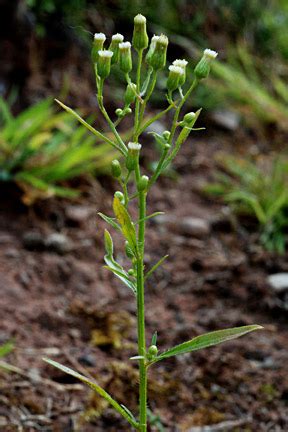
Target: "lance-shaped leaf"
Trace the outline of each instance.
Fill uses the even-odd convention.
[[[169,255],[165,255],[147,272],[145,276],[145,280],[150,277],[155,270],[157,270],[158,267],[167,259]]]
[[[249,326],[244,326],[222,330],[215,331],[204,334],[196,337],[189,341],[185,342],[170,349],[160,354],[154,359],[149,363],[151,364],[170,357],[191,352],[210,347],[239,337],[256,330],[262,329],[264,327],[257,325],[247,325]]]
[[[114,213],[118,221],[121,226],[124,237],[125,237],[136,256],[138,255],[137,243],[136,236],[136,232],[135,227],[131,220],[130,216],[123,204],[122,204],[117,196],[114,196],[113,205],[113,207]]]
[[[98,214],[103,220],[109,224],[115,229],[119,231],[122,229],[120,227],[115,220],[115,218],[108,217],[108,216],[100,212],[98,212]]]
[[[105,230],[105,243],[106,255],[104,256],[104,260],[107,265],[105,268],[112,272],[127,286],[132,290],[135,295],[136,295],[137,289],[135,284],[131,279],[130,277],[120,264],[114,259],[113,254],[113,243],[112,238],[108,230]]]
[[[53,366],[59,369],[67,374],[72,376],[78,379],[87,385],[106,400],[109,404],[113,406],[113,408],[125,418],[134,428],[138,429],[139,425],[133,416],[126,407],[124,408],[116,401],[101,387],[97,383],[92,381],[83,375],[80,374],[72,369],[61,364],[57,362],[47,358],[43,358],[44,361]]]

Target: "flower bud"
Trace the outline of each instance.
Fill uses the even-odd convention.
[[[166,85],[169,92],[173,92],[175,90],[179,87],[179,83],[180,79],[184,74],[183,68],[182,68],[178,66],[171,65],[170,67],[169,65],[169,74]]]
[[[132,61],[131,50],[131,46],[130,42],[123,42],[119,44],[119,55],[120,69],[125,73],[129,73],[132,69]]]
[[[128,275],[134,277],[135,277],[135,270],[131,268],[131,269],[128,270]],[[132,256],[131,260],[133,258]]]
[[[205,78],[209,75],[211,62],[217,57],[218,53],[214,51],[209,49],[205,49],[203,55],[201,59],[196,66],[194,70],[195,76],[200,80]]]
[[[152,360],[153,359],[157,356],[158,352],[158,349],[156,345],[152,345],[148,348],[147,355],[148,360]]]
[[[114,195],[116,197],[119,199],[120,203],[124,205],[125,201],[125,199],[123,193],[119,191],[116,191]]]
[[[194,122],[196,115],[194,112],[190,112],[186,114],[185,115],[183,119],[183,125],[188,126],[189,126]]]
[[[119,44],[123,42],[124,38],[124,36],[118,33],[114,35],[113,34],[109,48],[109,50],[113,52],[113,56],[111,60],[111,64],[114,64],[118,62],[119,60]]]
[[[129,244],[127,240],[125,243],[125,251],[126,255],[129,259],[133,259],[135,257],[132,250],[130,245]],[[131,269],[131,270],[133,271],[132,276],[134,273],[133,269]]]
[[[141,177],[139,181],[138,186],[137,188],[139,192],[143,192],[146,191],[149,183],[149,177],[145,175],[141,176]]]
[[[136,90],[137,88],[135,84],[133,83],[129,83],[126,88],[125,94],[124,97],[124,102],[126,107],[128,106],[135,101],[136,97]]]
[[[170,131],[167,130],[163,132],[162,135],[166,142],[167,141],[168,141],[170,137],[171,134]]]
[[[182,68],[184,73],[183,74],[180,78],[179,81],[179,87],[182,87],[184,84],[186,80],[186,67],[188,63],[185,59],[176,59],[173,63],[174,66],[180,67]]]
[[[116,159],[111,162],[111,169],[112,175],[114,178],[118,178],[120,177],[122,172],[120,162]]]
[[[121,108],[117,108],[115,111],[115,113],[118,117],[122,118],[124,116],[123,111]]]
[[[91,55],[93,64],[94,63],[96,63],[98,59],[98,51],[103,49],[103,46],[106,39],[106,37],[104,33],[95,33],[93,42]]]
[[[111,67],[111,59],[113,55],[113,52],[108,50],[102,50],[98,51],[97,71],[98,76],[103,79],[107,78],[109,76]]]
[[[128,154],[126,158],[126,167],[128,170],[129,171],[133,171],[136,167],[138,162],[141,146],[139,143],[129,142],[128,145]]]
[[[161,69],[165,67],[166,62],[166,58],[168,43],[168,37],[162,34],[161,36],[154,36],[152,39],[149,50],[147,54],[146,59],[147,63],[156,71]]]
[[[132,43],[134,48],[138,51],[142,50],[147,48],[149,41],[146,29],[146,19],[143,15],[139,14],[134,18],[134,27]]]

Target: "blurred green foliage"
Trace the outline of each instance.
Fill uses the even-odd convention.
[[[85,127],[76,125],[77,121],[65,112],[57,112],[53,106],[54,102],[50,99],[46,99],[30,107],[14,118],[7,103],[0,98],[0,181],[13,181],[20,185],[25,192],[23,200],[27,205],[33,203],[36,199],[48,197],[55,195],[66,197],[74,197],[79,193],[75,190],[61,186],[61,183],[87,173],[101,173],[105,171],[116,154],[106,143],[97,142],[95,136],[88,134]]]
[[[259,161],[257,165],[252,161],[221,154],[220,160],[224,172],[218,173],[217,178],[217,182],[205,186],[205,192],[220,197],[231,206],[232,209],[238,214],[254,216],[258,221],[260,229],[260,240],[266,249],[280,253],[284,253],[285,249],[285,233],[288,227],[288,159],[283,155],[273,159]]]

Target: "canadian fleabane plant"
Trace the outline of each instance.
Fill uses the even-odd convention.
[[[145,333],[145,318],[144,285],[153,272],[159,267],[166,257],[161,258],[151,269],[144,269],[145,229],[147,221],[160,213],[146,214],[146,201],[148,193],[160,175],[172,162],[183,144],[193,130],[201,110],[182,115],[182,109],[192,92],[202,79],[208,76],[211,64],[218,54],[214,51],[206,49],[196,67],[192,78],[186,76],[187,60],[177,58],[168,69],[166,98],[168,106],[148,120],[144,117],[147,104],[155,88],[159,71],[165,69],[168,43],[168,39],[165,35],[153,36],[150,45],[146,30],[146,18],[138,14],[134,20],[134,29],[132,43],[123,40],[122,34],[113,35],[108,51],[104,49],[105,36],[101,32],[95,36],[92,52],[96,81],[98,106],[113,134],[110,144],[119,151],[122,156],[121,160],[113,160],[111,169],[113,176],[118,180],[120,188],[114,195],[113,204],[114,217],[99,214],[105,221],[123,236],[125,251],[131,267],[126,269],[116,261],[114,257],[112,237],[109,231],[105,230],[105,267],[130,289],[137,305],[138,353],[132,359],[139,363],[139,412],[135,415],[127,408],[116,401],[98,384],[75,371],[52,360],[45,359],[48,363],[77,378],[89,386],[109,402],[127,421],[134,429],[143,432],[147,432],[147,375],[149,368],[157,363],[170,357],[206,348],[241,336],[263,327],[256,325],[252,325],[220,330],[201,335],[164,351],[159,351],[157,345],[157,332],[153,337],[151,343],[147,345]],[[173,113],[170,130],[162,134],[151,132],[154,138],[160,146],[162,151],[155,169],[149,177],[143,174],[139,161],[142,147],[141,136],[155,122],[171,111]],[[111,67],[119,67],[126,79],[127,85],[124,97],[124,107],[116,109],[116,119],[112,120],[104,105],[103,94],[103,86],[110,73]],[[124,117],[132,114],[134,112],[133,138],[126,143],[116,128]],[[137,201],[138,213],[137,221],[131,218],[130,207]],[[131,47],[135,49],[137,56],[136,72],[133,71]],[[61,106],[75,116],[83,124],[87,123],[78,114],[61,103]],[[90,131],[98,136],[102,134],[89,126]],[[147,53],[144,58],[144,52],[147,48]]]

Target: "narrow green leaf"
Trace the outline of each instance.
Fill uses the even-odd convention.
[[[202,349],[222,343],[239,337],[256,330],[262,329],[264,327],[257,325],[249,325],[228,329],[215,331],[198,336],[191,340],[183,343],[172,348],[164,352],[156,357],[150,364],[154,363],[167,358],[178,355],[183,354]]]
[[[165,255],[147,272],[145,276],[145,280],[150,277],[155,270],[166,260],[169,255]]]
[[[72,376],[78,379],[87,385],[106,400],[109,404],[113,406],[113,408],[127,420],[134,428],[139,429],[139,424],[131,416],[120,404],[116,401],[101,387],[97,383],[92,381],[83,375],[82,375],[68,367],[65,366],[57,362],[47,358],[43,358],[44,361],[53,366],[59,369],[67,374]]]
[[[145,221],[157,216],[165,214],[165,212],[156,212],[152,213],[152,214],[145,217],[145,218],[140,219],[135,223],[138,224],[143,221]]]
[[[137,292],[137,288],[134,282],[129,279],[129,275],[124,271],[122,267],[122,271],[108,265],[103,267],[110,271],[116,276],[127,286],[133,291],[133,292],[135,296]],[[106,262],[106,259],[105,260]]]
[[[117,196],[114,196],[113,205],[113,209],[116,217],[118,221],[121,226],[124,237],[125,237],[133,251],[134,251],[135,255],[138,255],[138,250],[137,246],[136,233],[134,225],[131,220],[130,216],[123,204],[122,204]]]
[[[98,212],[98,214],[103,220],[109,224],[115,229],[119,231],[121,231],[121,230],[120,226],[116,223],[114,218],[109,217],[104,214],[100,212]]]
[[[157,331],[155,331],[152,337],[151,344],[151,345],[155,345],[156,347],[157,343]]]

